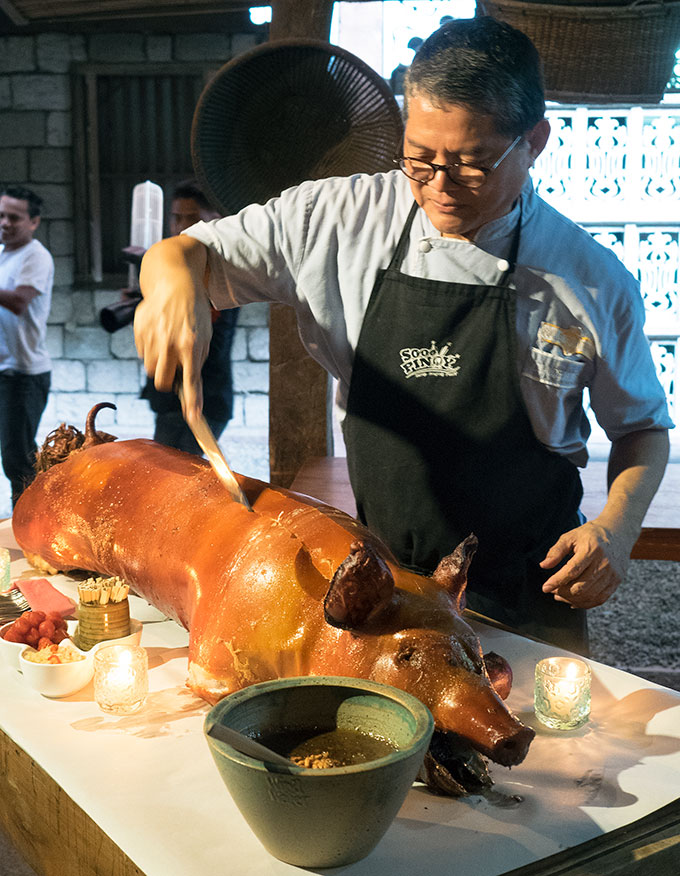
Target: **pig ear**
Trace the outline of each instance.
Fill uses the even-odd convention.
[[[330,624],[343,629],[355,629],[374,617],[391,601],[394,589],[394,579],[384,560],[371,548],[358,541],[351,544],[350,553],[338,568],[332,580],[324,601],[324,613],[326,621]]]
[[[467,575],[469,566],[478,545],[478,539],[474,534],[470,534],[466,539],[457,546],[453,553],[443,558],[439,563],[432,575],[432,579],[456,600],[458,611],[462,609],[464,592],[467,585]]]

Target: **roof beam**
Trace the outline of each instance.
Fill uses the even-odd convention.
[[[20,26],[24,26],[28,24],[28,20],[19,12],[10,0],[0,0],[0,11],[4,12],[7,17],[15,24]]]

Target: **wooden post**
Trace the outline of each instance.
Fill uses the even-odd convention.
[[[330,396],[330,379],[324,369],[308,356],[300,341],[294,311],[286,305],[273,304],[270,309],[269,423],[270,479],[275,484],[288,487],[305,460],[313,456],[324,456],[332,453],[332,406]],[[273,0],[270,39],[306,38],[329,39],[333,0]]]
[[[333,5],[332,0],[272,0],[272,19],[269,31],[270,40],[274,40],[301,37],[328,40],[332,15]]]

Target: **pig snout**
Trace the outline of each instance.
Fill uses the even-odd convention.
[[[498,764],[509,767],[520,764],[525,758],[535,734],[534,730],[526,726],[510,712],[490,686],[476,685],[468,678],[460,681],[449,689],[437,704],[433,704],[431,710],[437,727],[455,732],[480,753]]]

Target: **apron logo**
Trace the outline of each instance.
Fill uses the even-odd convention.
[[[414,377],[424,377],[428,376],[443,377],[456,377],[461,367],[456,364],[460,358],[460,353],[449,354],[450,344],[444,344],[439,350],[433,339],[429,348],[404,348],[400,350],[401,368],[407,379]]]

